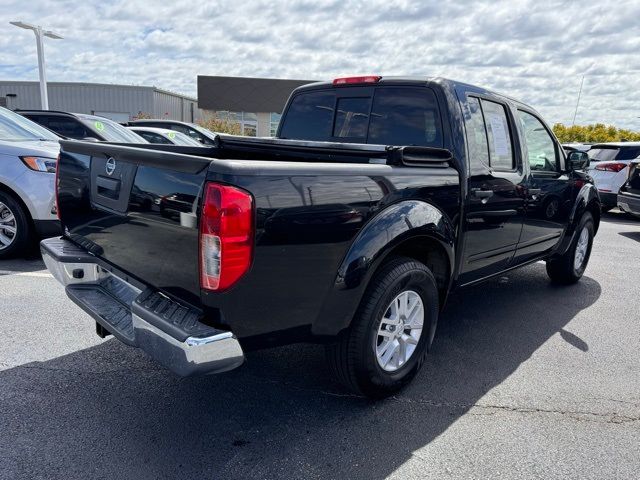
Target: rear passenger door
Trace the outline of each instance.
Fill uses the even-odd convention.
[[[472,282],[497,273],[508,268],[517,247],[523,225],[525,201],[524,196],[526,176],[522,165],[513,109],[508,104],[495,97],[474,94],[467,96],[463,105],[468,151],[468,179],[465,211],[463,256],[459,280],[461,284]]]

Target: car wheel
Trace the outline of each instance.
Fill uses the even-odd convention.
[[[551,258],[546,263],[546,268],[548,275],[553,282],[563,284],[571,284],[577,282],[583,275],[589,260],[593,242],[594,234],[594,223],[591,213],[585,212],[579,222],[576,230],[576,234],[569,248],[563,255]]]
[[[558,199],[554,198],[549,201],[548,202],[545,208],[545,215],[546,219],[554,219],[557,215],[559,211],[560,207],[560,203]]]
[[[438,290],[434,276],[424,264],[410,258],[398,257],[386,263],[373,278],[349,329],[338,338],[336,343],[327,346],[327,358],[330,366],[339,381],[355,393],[375,398],[381,398],[396,392],[409,382],[421,368],[431,339],[432,326],[436,325],[439,306]]]
[[[23,252],[29,244],[30,238],[30,221],[22,206],[11,196],[4,192],[0,192],[0,259],[2,259],[14,257]]]

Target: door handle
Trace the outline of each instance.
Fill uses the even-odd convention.
[[[482,189],[476,188],[471,190],[472,195],[477,198],[483,199],[487,199],[493,196],[494,193],[493,190],[484,190]]]
[[[529,188],[528,191],[529,194],[533,196],[535,195],[539,195],[540,194],[542,190],[539,188]]]

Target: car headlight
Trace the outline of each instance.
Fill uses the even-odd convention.
[[[51,173],[55,173],[57,164],[57,159],[33,156],[21,156],[20,158],[25,165],[30,169],[36,171]]]

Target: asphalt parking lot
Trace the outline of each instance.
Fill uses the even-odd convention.
[[[321,347],[302,345],[251,353],[245,366],[228,374],[181,380],[114,339],[98,339],[92,321],[70,301],[37,257],[0,263],[0,479],[179,478],[511,478],[637,478],[640,467],[640,293],[640,223],[613,212],[604,217],[584,279],[574,287],[551,287],[541,262],[454,295],[444,313],[428,363],[411,386],[396,397],[375,403],[347,394],[329,378]]]

